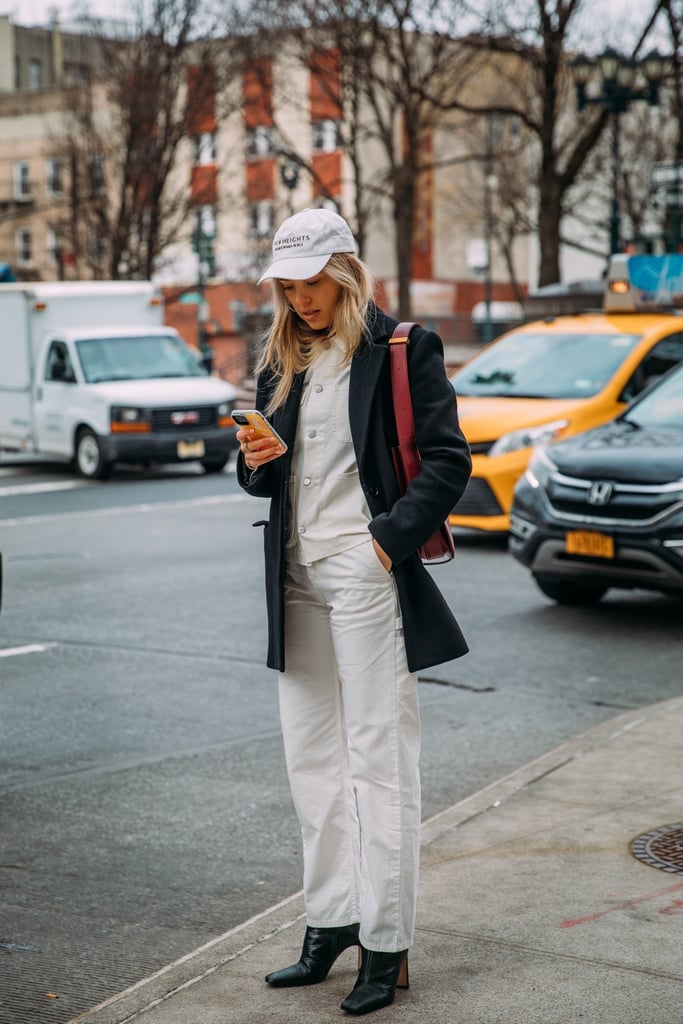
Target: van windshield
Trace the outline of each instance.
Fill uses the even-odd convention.
[[[140,380],[156,378],[178,378],[192,376],[205,376],[206,372],[199,363],[187,345],[179,338],[172,335],[139,335],[133,336],[82,339],[75,343],[84,378],[89,383],[128,380]]]
[[[597,394],[605,387],[619,366],[638,343],[640,336],[628,334],[566,333],[516,333],[503,338],[472,359],[450,378],[457,395],[467,396],[580,399]]]

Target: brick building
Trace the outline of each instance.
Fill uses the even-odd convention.
[[[169,316],[192,344],[204,340],[214,347],[225,375],[239,378],[246,366],[239,349],[245,318],[268,300],[269,291],[254,284],[268,257],[273,230],[288,213],[311,205],[333,205],[354,224],[354,172],[341,142],[344,115],[339,54],[333,49],[319,49],[302,63],[283,44],[274,59],[262,58],[244,63],[228,83],[211,82],[211,68],[188,59],[184,89],[197,95],[173,172],[173,181],[187,191],[187,214],[172,243],[166,246],[158,262],[158,280],[167,292]],[[97,82],[102,72],[96,39],[52,25],[47,28],[24,28],[0,16],[0,262],[8,262],[20,279],[99,276],[96,255],[107,240],[92,233],[82,241],[83,252],[73,252],[60,225],[75,225],[81,216],[70,192],[71,171],[58,140],[66,131],[65,88],[77,81]],[[481,243],[485,232],[482,209],[483,177],[480,164],[457,172],[449,164],[463,146],[454,116],[424,138],[423,144],[435,152],[435,168],[420,175],[411,258],[413,315],[435,326],[448,342],[475,338],[471,311],[485,296],[483,270],[467,257],[474,241]],[[396,309],[397,289],[392,214],[388,202],[380,197],[364,230],[364,257],[378,279],[381,301],[388,309]],[[494,256],[489,272],[490,298],[507,302],[516,297],[507,272]],[[366,181],[385,174],[380,151],[369,142],[363,155]],[[518,281],[525,287],[529,262],[527,238],[517,242]],[[98,154],[91,154],[88,172],[94,190],[98,187]],[[106,93],[95,84],[92,97],[106,119]],[[402,145],[399,125],[395,144]]]

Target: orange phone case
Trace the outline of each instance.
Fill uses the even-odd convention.
[[[274,437],[286,452],[288,446],[267,419],[260,411],[253,409],[241,409],[239,410],[233,410],[232,415],[234,422],[241,426],[251,426],[256,432],[257,437]]]

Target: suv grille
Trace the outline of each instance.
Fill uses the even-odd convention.
[[[547,483],[547,495],[552,508],[559,516],[589,519],[595,523],[614,521],[640,523],[658,518],[671,509],[674,502],[673,494],[656,485],[631,485],[623,483],[613,483],[613,489],[609,499],[603,504],[596,504],[588,500],[593,481],[574,479],[555,473]]]
[[[163,409],[152,410],[152,421],[153,429],[159,431],[174,431],[181,430],[185,432],[204,427],[215,425],[217,421],[216,406],[189,406],[185,407],[171,407]]]

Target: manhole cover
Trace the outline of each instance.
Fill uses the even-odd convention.
[[[678,873],[683,874],[683,824],[677,823],[664,826],[636,837],[631,844],[631,852],[638,859],[651,866],[670,873]]]

